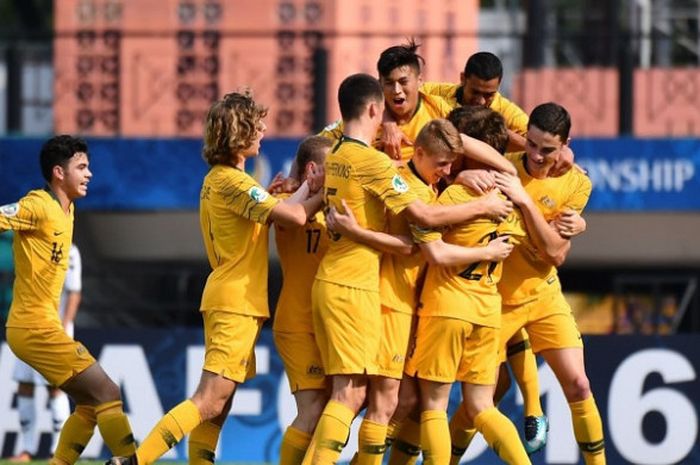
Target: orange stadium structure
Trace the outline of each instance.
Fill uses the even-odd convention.
[[[246,87],[252,88],[258,100],[270,106],[268,135],[294,137],[306,135],[312,130],[313,86],[314,73],[312,55],[317,46],[328,51],[325,113],[330,121],[338,117],[334,95],[340,81],[349,74],[357,72],[376,73],[376,62],[380,51],[415,36],[423,45],[419,51],[427,61],[425,77],[432,80],[455,81],[467,57],[475,51],[479,2],[450,0],[365,0],[355,1],[247,0],[193,1],[165,0],[142,0],[138,2],[95,0],[66,0],[55,3],[55,91],[54,114],[56,131],[97,135],[152,136],[200,136],[202,118],[210,102],[225,92]]]

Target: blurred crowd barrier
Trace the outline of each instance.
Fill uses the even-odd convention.
[[[698,440],[698,415],[700,407],[700,351],[696,336],[591,336],[584,338],[587,372],[604,422],[607,462],[612,465],[635,464],[700,464],[700,448]],[[121,386],[126,409],[137,441],[141,441],[163,414],[193,392],[199,379],[204,352],[201,329],[168,328],[155,330],[78,330],[75,335],[90,349],[113,380]],[[273,346],[271,332],[265,327],[255,349],[257,376],[237,389],[231,413],[223,429],[216,457],[221,462],[253,463],[278,463],[282,432],[295,416],[295,408],[281,361]],[[553,373],[544,363],[539,369],[540,390],[543,397],[543,407],[550,420],[549,440],[543,452],[532,456],[534,465],[579,463],[580,454],[572,432],[569,408]],[[11,379],[13,362],[8,347],[3,344],[0,353],[0,408],[4,413],[0,418],[0,450],[9,455],[19,446],[12,440],[20,426],[12,402],[16,384]],[[495,463],[499,460],[479,437],[469,449],[464,460],[476,465]],[[498,406],[518,425],[523,423],[522,399],[514,387]],[[99,435],[94,435],[82,457],[107,457],[108,453]],[[357,446],[356,436],[359,425],[357,420],[340,461],[349,461]],[[43,407],[38,409],[38,432],[51,431],[50,412]],[[186,446],[184,442],[167,455],[168,459],[186,460]],[[459,390],[457,386],[452,391],[449,411],[453,412],[459,402]],[[37,396],[45,396],[45,390],[37,390]]]

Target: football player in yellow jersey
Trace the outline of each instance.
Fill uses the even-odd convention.
[[[503,265],[496,261],[485,261],[467,266],[429,266],[421,294],[415,346],[406,366],[407,373],[418,378],[420,390],[421,416],[421,443],[426,463],[447,465],[451,461],[449,433],[446,412],[452,381],[462,381],[463,407],[468,419],[482,434],[497,454],[508,463],[526,464],[530,463],[513,424],[494,407],[492,399],[498,365],[498,350],[500,334],[500,297],[496,287]],[[515,211],[505,221],[498,223],[488,219],[481,219],[451,227],[441,235],[446,242],[463,246],[479,246],[497,237],[508,236],[511,241],[517,241],[525,235],[524,226]],[[441,194],[438,203],[449,205],[471,201],[481,196],[472,194],[462,185],[452,185]],[[439,233],[426,232],[421,240],[428,242],[440,237]],[[467,160],[467,167],[474,163]]]
[[[379,347],[381,323],[381,306],[378,293],[380,252],[336,234],[319,266],[312,292],[312,307],[315,332],[327,376],[332,377],[331,398],[324,410],[314,434],[316,449],[310,462],[326,464],[336,462],[346,440],[352,420],[367,398],[368,409],[359,432],[359,465],[381,463],[388,423],[396,407],[396,395],[375,377],[379,372],[376,359]],[[444,207],[427,205],[416,197],[389,158],[369,145],[382,119],[384,100],[381,86],[377,80],[366,74],[357,74],[346,78],[339,88],[338,96],[345,132],[326,160],[324,189],[327,206],[344,211],[343,199],[362,227],[378,231],[385,229],[385,208],[396,214],[404,212],[412,223],[425,227],[458,223],[474,216],[475,206],[467,204]]]
[[[390,245],[391,241],[383,238],[386,234],[361,228],[348,208],[343,215],[332,209],[328,215],[329,228],[351,239],[385,252],[382,257],[380,268],[380,293],[382,316],[382,335],[378,359],[379,371],[387,390],[400,391],[399,404],[391,420],[387,434],[387,447],[401,430],[401,436],[392,451],[390,462],[418,456],[419,412],[405,423],[405,419],[417,404],[417,389],[414,378],[404,377],[404,364],[426,262],[447,266],[465,266],[478,261],[502,261],[514,246],[505,242],[505,238],[497,238],[484,247],[470,248],[452,245],[439,240],[419,244],[421,251],[413,247],[409,223],[402,215],[387,214],[387,234],[403,240],[395,248]],[[460,135],[449,121],[436,118],[425,125],[416,139],[414,155],[408,164],[399,166],[398,171],[423,202],[432,203],[437,199],[437,182],[449,172],[451,163],[463,155],[480,159],[504,168],[512,167],[500,154],[487,145]],[[475,204],[488,204],[487,209],[496,209],[489,215],[483,214],[473,217],[489,216],[495,218],[506,218],[511,211],[509,203],[492,194],[474,201]]]
[[[15,230],[13,241],[15,276],[12,302],[6,326],[6,336],[8,344],[17,357],[39,372],[51,385],[59,387],[72,398],[76,406],[72,415],[67,419],[50,465],[73,465],[91,437],[96,424],[112,453],[131,454],[136,448],[128,420],[123,411],[119,387],[112,381],[83,345],[68,336],[59,318],[58,308],[60,296],[68,266],[68,253],[72,242],[75,200],[84,197],[91,177],[86,142],[66,134],[48,139],[41,149],[40,162],[42,174],[47,183],[46,188],[31,191],[18,202],[0,207],[0,231]]]
[[[173,408],[160,420],[131,457],[113,457],[107,464],[149,465],[155,461],[188,434],[190,464],[202,465],[213,462],[215,450],[221,428],[228,414],[236,387],[255,374],[254,346],[263,322],[269,315],[267,297],[268,241],[268,223],[272,221],[287,226],[301,227],[321,206],[321,191],[311,196],[308,183],[304,183],[294,195],[284,201],[277,200],[244,171],[246,159],[257,156],[266,127],[263,119],[268,110],[255,102],[248,93],[229,93],[211,106],[206,119],[203,154],[205,160],[211,167],[204,179],[200,195],[200,223],[206,251],[212,270],[205,285],[200,308],[204,322],[205,358],[200,382],[193,396]]]
[[[405,45],[392,46],[382,52],[377,63],[377,68],[385,99],[385,121],[371,144],[382,151],[385,146],[383,140],[385,132],[383,128],[399,135],[396,148],[389,144],[387,148],[395,149],[385,152],[392,158],[406,162],[411,159],[414,151],[413,144],[419,132],[426,123],[437,118],[445,118],[452,108],[446,101],[439,97],[422,92],[418,89],[423,81],[422,75],[423,59],[417,52],[419,45],[412,41]],[[342,123],[335,122],[321,133],[337,140],[343,132]]]
[[[315,339],[311,311],[311,289],[319,263],[328,246],[328,238],[323,213],[319,211],[307,221],[303,227],[287,227],[275,224],[275,238],[283,276],[283,283],[276,309],[273,330],[275,345],[283,361],[297,409],[297,416],[283,434],[280,457],[280,465],[297,465],[301,462],[308,447],[315,427],[328,398],[322,362]],[[300,143],[290,175],[298,186],[322,165],[333,142],[326,137],[310,136]]]
[[[506,262],[504,274],[499,289],[503,297],[503,341],[507,340],[523,326],[528,332],[533,350],[542,355],[553,371],[560,383],[571,410],[574,433],[585,461],[588,465],[605,463],[604,441],[601,417],[592,394],[585,370],[582,340],[569,306],[563,296],[556,267],[563,263],[571,246],[570,241],[549,224],[563,210],[572,209],[580,213],[584,209],[591,192],[591,182],[582,170],[574,168],[563,176],[554,178],[550,176],[550,170],[562,151],[568,146],[571,122],[568,112],[558,104],[548,103],[537,106],[530,115],[525,152],[509,156],[518,170],[518,176],[496,174],[497,185],[522,210],[530,240],[518,246]]]
[[[479,52],[470,56],[465,65],[464,71],[460,75],[460,84],[427,82],[422,86],[421,90],[430,95],[435,95],[443,98],[454,108],[460,106],[482,106],[490,108],[503,116],[509,133],[509,143],[506,151],[515,151],[524,149],[528,118],[525,112],[517,105],[498,92],[503,76],[503,68],[500,59],[495,55],[489,52]]]
[[[508,344],[508,357],[523,395],[525,407],[525,447],[527,452],[531,454],[543,447],[546,442],[547,424],[542,411],[537,373],[537,362],[530,348],[526,332],[522,329]],[[489,108],[481,106],[459,107],[452,111],[448,117],[461,132],[486,142],[501,153],[505,152],[508,141],[508,134],[503,117]],[[475,428],[469,427],[470,423],[464,408],[459,408],[450,420],[450,431],[452,439],[452,465],[458,464],[476,432]],[[493,400],[497,404],[506,393],[510,384],[510,378],[507,370],[503,364],[499,374],[497,388]],[[545,426],[538,429],[540,422]],[[486,193],[477,189],[476,193]]]

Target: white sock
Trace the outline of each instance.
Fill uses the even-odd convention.
[[[30,455],[35,455],[37,451],[36,412],[35,400],[34,397],[22,396],[17,395],[17,402],[21,432],[21,452],[27,451]]]
[[[49,404],[52,420],[52,438],[51,453],[55,452],[62,427],[70,414],[70,405],[68,397],[64,392],[59,391],[58,394],[50,398]]]

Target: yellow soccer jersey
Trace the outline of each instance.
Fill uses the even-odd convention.
[[[507,128],[525,137],[527,131],[528,117],[526,113],[516,104],[497,92],[490,106],[490,108],[503,116]],[[462,96],[462,86],[458,84],[448,83],[425,82],[421,88],[426,94],[442,97],[453,109],[463,105]]]
[[[73,204],[67,215],[51,191],[47,189],[31,191],[17,203],[7,205],[0,207],[0,232],[7,230],[15,231],[13,239],[13,250],[15,269],[15,277],[12,302],[6,326],[17,328],[40,328],[61,327],[58,311],[60,296],[68,266],[68,258],[73,236]]]
[[[535,202],[547,221],[552,221],[562,210],[569,208],[581,213],[588,201],[592,187],[591,181],[581,169],[575,166],[564,175],[556,178],[536,179],[530,176],[525,169],[526,156],[524,151],[507,155],[514,164],[525,189]],[[528,240],[517,246],[505,262],[505,269],[499,288],[505,305],[515,305],[527,302],[545,293],[556,292],[561,289],[556,268],[540,259],[533,244]]]
[[[244,172],[231,166],[215,165],[205,177],[200,195],[200,225],[207,254],[212,270],[204,288],[200,311],[219,310],[259,317],[269,317],[267,296],[268,254],[268,228],[266,224],[272,209],[279,201],[271,196],[254,179]]]
[[[313,327],[311,311],[311,289],[320,262],[328,247],[328,237],[323,213],[319,212],[302,227],[288,227],[284,228],[277,226],[275,230],[275,238],[283,276],[283,283],[276,309],[273,331],[289,333],[313,333]]]
[[[497,287],[503,268],[503,262],[478,262],[467,266],[455,267],[429,266],[421,297],[421,306],[418,312],[420,316],[436,316],[461,319],[477,325],[492,327],[500,327],[501,300]],[[482,218],[455,226],[443,232],[442,237],[445,242],[466,247],[484,246],[497,237],[510,234],[512,243],[518,243],[526,234],[525,225],[519,211],[515,210],[504,222],[496,223],[487,218]],[[463,185],[451,185],[438,198],[438,204],[454,205],[475,200],[478,196],[471,194]]]
[[[403,132],[411,142],[415,141],[421,129],[430,121],[437,118],[445,118],[453,108],[446,101],[439,97],[422,93],[419,93],[417,108],[412,118],[405,124],[398,125],[399,130]],[[335,140],[339,140],[343,133],[343,125],[342,121],[337,121],[325,127],[319,134],[320,135]],[[407,162],[412,158],[414,151],[414,146],[403,143],[401,150],[401,157],[402,161]],[[382,134],[381,126],[373,143],[373,147],[379,147]]]
[[[417,305],[418,281],[424,271],[426,264],[421,252],[417,250],[411,256],[403,256],[387,253],[382,255],[380,267],[380,297],[382,305],[395,311],[403,313],[414,314]],[[426,183],[421,179],[412,163],[411,162],[398,168],[400,174],[406,181],[410,189],[415,192],[418,198],[427,204],[434,203],[437,197],[436,192]],[[387,220],[388,225],[387,232],[394,235],[411,236],[414,228],[410,226],[404,215],[396,215],[389,213]]]
[[[357,140],[344,136],[325,159],[325,179],[324,190],[326,206],[343,211],[341,200],[345,200],[362,227],[377,231],[385,231],[385,208],[397,215],[417,198],[400,175],[393,163],[386,155]],[[337,284],[372,291],[379,291],[379,266],[381,253],[373,248],[352,241],[340,235],[333,234],[327,251],[320,264],[316,278]]]

